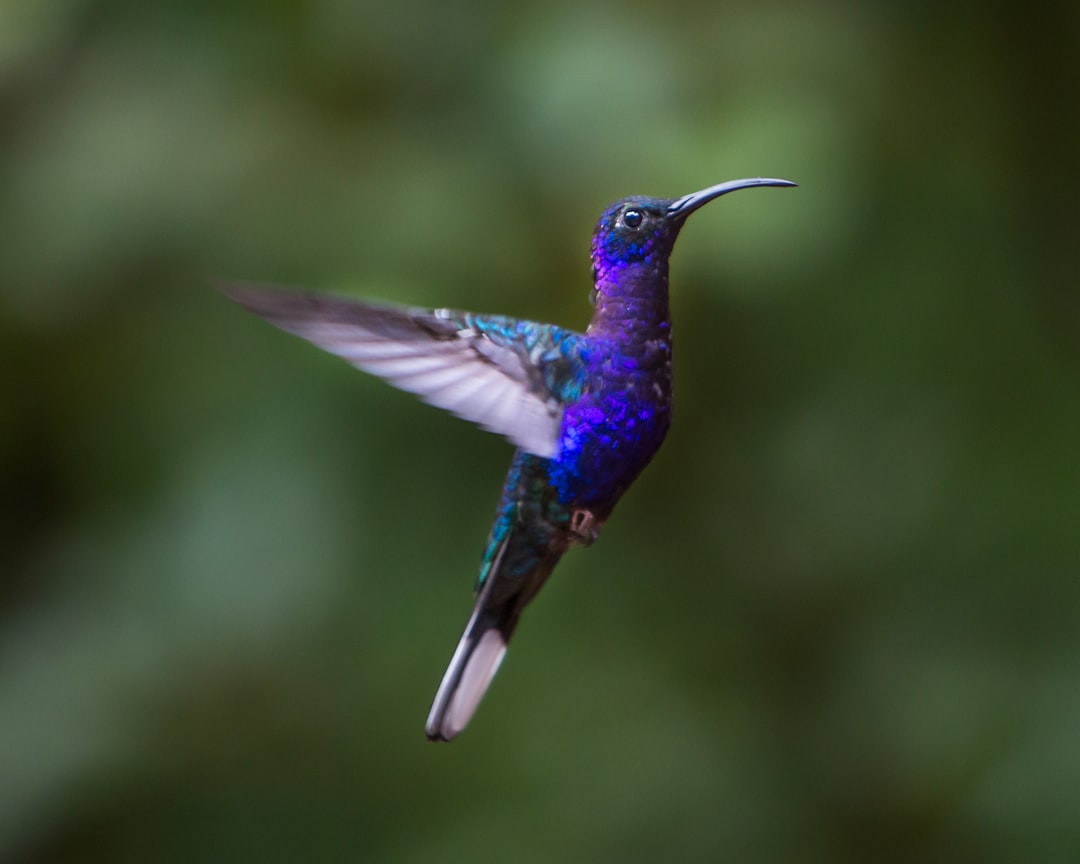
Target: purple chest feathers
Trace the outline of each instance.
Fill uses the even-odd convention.
[[[579,401],[567,407],[563,416],[561,450],[552,467],[551,476],[562,504],[593,509],[601,520],[648,463],[662,443],[670,425],[672,384],[670,339],[662,337],[648,340],[631,347],[604,346],[594,354],[594,372],[590,377],[590,386]]]

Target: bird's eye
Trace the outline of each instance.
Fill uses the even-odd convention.
[[[623,220],[626,225],[631,228],[636,228],[640,226],[644,218],[642,212],[636,209],[628,209],[623,216]]]

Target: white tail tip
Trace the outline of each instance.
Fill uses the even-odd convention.
[[[457,735],[467,726],[496,673],[506,652],[507,645],[500,631],[494,628],[485,631],[474,644],[466,637],[458,646],[436,695],[426,726],[427,737],[449,741]]]

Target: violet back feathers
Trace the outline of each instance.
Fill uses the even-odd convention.
[[[688,214],[726,192],[757,186],[795,186],[788,180],[761,179],[731,181],[674,200],[631,196],[609,207],[599,219],[592,241],[595,312],[584,335],[543,323],[443,309],[412,309],[234,283],[221,288],[226,295],[279,328],[299,336],[402,389],[503,436],[517,446],[481,562],[474,609],[437,692],[425,729],[431,740],[450,740],[466,727],[497,670],[524,606],[535,596],[568,546],[593,542],[618,501],[661,446],[670,424],[672,389],[672,345],[668,298],[668,257]]]

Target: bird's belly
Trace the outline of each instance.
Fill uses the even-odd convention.
[[[623,392],[591,395],[568,407],[564,413],[560,454],[554,462],[551,473],[561,504],[594,510],[599,518],[604,519],[616,502],[651,459],[663,441],[670,423],[670,404],[667,398],[644,398]]]

